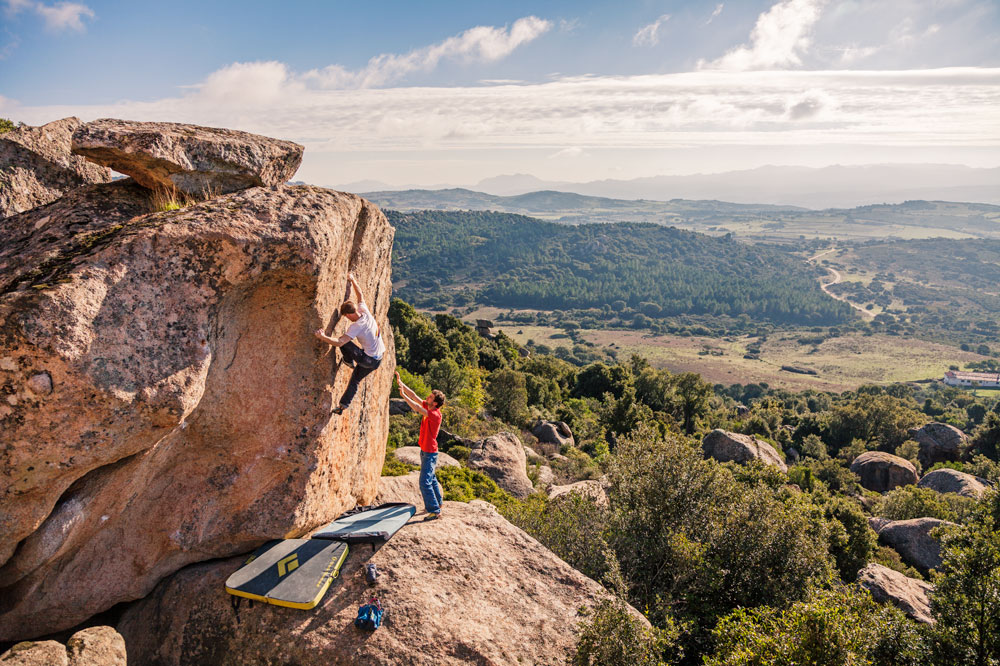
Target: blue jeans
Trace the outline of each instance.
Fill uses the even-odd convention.
[[[347,387],[340,401],[342,407],[348,407],[354,399],[361,380],[380,366],[381,360],[367,355],[359,346],[352,342],[347,342],[340,348],[344,359],[354,362],[355,366]]]
[[[428,453],[421,450],[421,464],[419,480],[419,486],[425,505],[425,510],[429,513],[440,513],[443,501],[442,492],[435,474],[435,470],[439,453]]]

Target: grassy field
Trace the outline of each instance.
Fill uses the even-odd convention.
[[[940,379],[950,366],[983,359],[979,355],[936,343],[883,335],[851,335],[827,340],[817,346],[798,344],[797,339],[802,333],[792,331],[773,335],[762,344],[760,360],[744,359],[748,343],[757,338],[715,338],[651,335],[641,331],[588,330],[583,332],[584,339],[599,345],[616,349],[622,360],[634,352],[645,357],[654,365],[676,372],[696,372],[712,383],[741,384],[765,382],[771,386],[797,390],[812,389],[837,392],[854,389],[863,384]],[[533,326],[502,325],[497,327],[523,345],[529,340],[552,347],[572,344],[558,328]],[[817,375],[804,375],[781,370],[783,364],[815,370]]]

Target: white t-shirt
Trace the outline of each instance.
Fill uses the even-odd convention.
[[[365,303],[360,301],[357,306],[357,311],[360,317],[357,321],[350,324],[346,331],[347,335],[359,341],[365,353],[375,359],[380,359],[385,351],[385,346],[379,333],[377,322]]]

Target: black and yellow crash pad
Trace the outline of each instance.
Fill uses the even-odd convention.
[[[350,543],[369,543],[373,545],[385,542],[415,514],[416,508],[412,504],[392,503],[378,506],[359,507],[343,515],[314,533],[312,538],[275,540],[266,543],[247,559],[243,566],[226,580],[225,589],[229,594],[275,605],[303,609],[313,609],[320,601],[333,581],[338,575],[347,556]]]
[[[336,540],[354,544],[359,543],[378,543],[387,541],[397,531],[406,524],[416,511],[415,505],[402,503],[388,503],[383,505],[361,507],[345,514],[315,532],[311,538]]]
[[[319,602],[340,570],[348,554],[348,546],[345,542],[311,539],[288,539],[268,542],[254,553],[241,568],[230,576],[225,583],[226,591],[230,594],[276,605],[302,609],[313,609]]]

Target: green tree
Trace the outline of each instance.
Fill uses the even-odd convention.
[[[948,663],[957,666],[994,666],[1000,662],[1000,492],[992,491],[981,503],[972,519],[964,526],[942,530],[941,538],[943,563],[935,580],[935,587],[931,600],[931,610],[937,621],[932,634],[932,644],[939,663]]]
[[[16,129],[17,125],[12,121],[6,118],[0,118],[0,134],[2,134]]]
[[[696,420],[708,410],[709,399],[714,393],[712,385],[704,381],[699,374],[688,372],[674,376],[675,389],[680,401],[684,431],[690,435],[694,432]]]
[[[428,366],[427,377],[430,386],[443,392],[447,397],[454,398],[468,383],[467,373],[452,359],[447,357],[431,361]]]
[[[523,373],[510,369],[502,368],[491,373],[487,378],[487,408],[493,415],[508,423],[516,425],[522,425],[528,417],[526,380]]]

